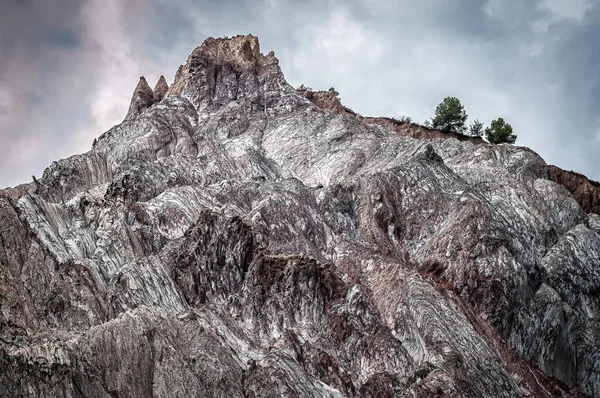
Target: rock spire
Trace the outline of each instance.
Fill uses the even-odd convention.
[[[165,96],[169,88],[169,87],[163,75],[161,75],[155,86],[153,90],[154,94],[154,99],[157,101],[161,101]]]
[[[154,93],[143,76],[141,76],[132,96],[132,97],[128,112],[125,119],[130,119],[141,113],[153,104],[155,100]]]

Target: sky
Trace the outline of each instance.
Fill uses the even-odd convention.
[[[55,160],[90,150],[93,139],[124,119],[135,86],[143,74],[152,87],[162,73],[170,84],[178,67],[205,38],[251,33],[258,36],[263,54],[273,50],[289,83],[318,89],[337,88],[345,105],[366,116],[408,116],[420,123],[433,116],[437,104],[447,96],[459,97],[469,116],[469,123],[477,119],[487,124],[500,116],[510,123],[518,136],[517,143],[537,151],[547,162],[600,179],[600,0],[276,0],[233,1],[229,0],[0,0],[0,188],[29,182]]]

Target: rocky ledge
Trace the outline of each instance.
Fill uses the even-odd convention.
[[[141,80],[124,121],[99,137],[90,152],[52,163],[38,181],[0,194],[0,391],[2,397],[496,397],[571,397],[600,395],[600,216],[585,213],[569,191],[555,181],[548,166],[537,154],[524,148],[434,137],[426,141],[353,115],[323,111],[287,84],[274,54],[261,55],[256,36],[240,36],[229,39],[209,39],[193,51],[170,87],[161,81],[154,90]]]

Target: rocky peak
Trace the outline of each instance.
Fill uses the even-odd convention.
[[[255,36],[239,36],[229,39],[209,39],[192,53],[159,105],[151,106],[158,97],[142,77],[134,93],[127,121],[106,132],[90,152],[54,162],[34,184],[0,195],[0,396],[71,398],[75,397],[266,396],[329,397],[441,396],[462,397],[571,397],[600,395],[600,341],[598,292],[600,288],[600,217],[585,214],[568,191],[549,178],[547,164],[534,152],[521,147],[428,136],[427,142],[399,132],[413,124],[363,117],[342,106],[332,94],[300,95],[286,82],[273,54],[261,55]]]
[[[228,101],[247,94],[244,87],[239,90],[239,81],[253,81],[255,76],[263,76],[270,70],[283,78],[278,66],[278,60],[272,51],[266,55],[261,54],[258,38],[252,35],[238,36],[230,38],[208,38],[190,54],[185,64],[180,66],[167,95],[180,95],[189,99],[198,107],[202,108],[212,103],[215,97],[225,97],[216,99],[218,104],[222,104]],[[224,90],[219,93],[218,88]]]
[[[157,101],[161,101],[165,96],[168,91],[169,87],[163,75],[161,75],[155,86],[153,90],[154,95],[154,99]]]
[[[154,93],[143,76],[141,76],[132,96],[128,112],[125,119],[130,119],[141,113],[155,102]]]
[[[193,59],[199,59],[209,64],[216,65],[227,65],[231,66],[233,70],[240,74],[246,71],[252,71],[263,72],[265,67],[269,64],[278,61],[272,52],[266,55],[261,54],[259,42],[257,37],[252,35],[239,35],[231,38],[208,38],[202,44],[194,50],[188,59],[188,64],[194,64]]]

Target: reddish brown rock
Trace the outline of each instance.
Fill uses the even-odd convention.
[[[593,213],[600,214],[600,182],[594,181],[579,173],[572,171],[567,171],[551,164],[549,168],[552,175],[556,180],[557,182],[566,187],[577,201],[587,213]]]
[[[414,123],[401,121],[387,117],[365,117],[344,106],[336,96],[332,92],[324,91],[297,90],[302,95],[318,107],[332,113],[349,116],[368,124],[376,124],[405,136],[419,139],[448,138],[454,138],[463,141],[468,141],[479,144],[487,143],[480,137],[473,137],[457,133],[448,132],[448,133],[433,129]]]

